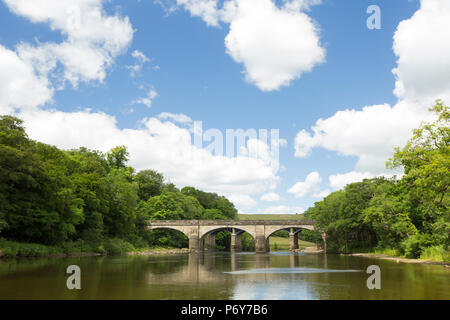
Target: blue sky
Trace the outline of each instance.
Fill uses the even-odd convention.
[[[279,41],[305,41],[312,34],[319,40],[318,47],[325,53],[322,62],[311,62],[312,67],[274,89],[267,90],[245,78],[246,64],[264,64],[266,60],[247,56],[247,63],[237,61],[224,41],[237,20],[220,19],[212,26],[207,13],[196,11],[205,1],[215,3],[214,10],[224,9],[224,2],[209,0],[172,1],[134,0],[112,1],[90,0],[92,7],[81,8],[81,22],[88,9],[99,9],[103,17],[116,17],[122,28],[135,31],[126,35],[117,52],[108,52],[101,68],[105,76],[89,76],[80,71],[75,85],[65,73],[69,69],[78,70],[91,61],[76,61],[80,66],[65,64],[63,55],[56,57],[57,47],[66,41],[72,45],[84,45],[90,40],[65,30],[56,13],[31,9],[21,0],[2,0],[0,4],[0,44],[5,54],[15,55],[9,58],[31,70],[30,85],[37,81],[51,92],[38,103],[26,108],[18,102],[10,102],[4,89],[3,113],[14,113],[25,118],[31,137],[66,148],[83,145],[104,150],[112,144],[131,143],[131,164],[141,168],[147,167],[159,170],[180,187],[191,181],[194,186],[230,196],[242,213],[289,213],[300,212],[322,198],[312,195],[337,190],[342,184],[381,174],[393,174],[382,167],[392,147],[406,140],[412,128],[424,119],[424,108],[417,109],[415,105],[427,103],[438,97],[446,97],[447,91],[430,92],[425,84],[409,78],[414,72],[407,59],[415,49],[420,55],[420,39],[415,43],[408,42],[408,34],[414,34],[416,26],[437,14],[448,14],[445,1],[429,0],[442,8],[421,8],[420,0],[322,0],[298,0],[298,4],[313,3],[309,9],[302,7],[294,12],[283,9],[287,1],[277,1],[271,10],[283,10],[300,21],[299,13],[311,19],[314,31],[307,34],[299,29]],[[215,167],[194,169],[190,174],[189,164],[168,161],[162,164],[166,150],[159,150],[176,135],[143,145],[144,137],[132,138],[127,130],[143,131],[148,130],[157,135],[172,134],[163,128],[176,128],[181,136],[189,130],[190,122],[175,122],[173,116],[181,114],[203,123],[203,129],[213,128],[225,133],[225,129],[277,129],[288,144],[280,148],[279,162],[283,168],[275,172],[257,175],[268,167],[256,167],[247,176],[241,173],[251,171],[242,162],[217,162]],[[381,8],[381,29],[369,30],[366,25],[368,7],[374,4]],[[99,36],[100,45],[89,42],[89,48],[104,53],[117,36],[107,30]],[[50,65],[54,58],[58,66],[43,72],[36,61],[39,54],[22,44],[44,49],[49,58],[44,62]],[[132,76],[130,66],[139,65],[136,51],[148,58]],[[268,51],[271,72],[278,67],[276,52]],[[328,124],[318,125],[324,134],[314,134],[311,129],[319,119],[325,119]],[[254,51],[273,48],[278,42],[271,45],[272,38],[268,36],[267,41]],[[401,125],[385,124],[395,117],[408,120]],[[146,105],[135,101],[147,97],[151,90],[154,94]],[[425,19],[411,18],[419,10],[424,10]],[[399,23],[405,20],[412,22],[398,32]],[[400,86],[401,82],[407,90],[402,94],[393,91]],[[307,144],[297,136],[303,129],[307,138]],[[15,76],[0,69],[4,80]],[[104,136],[118,137],[103,145]],[[213,160],[191,165],[207,167]],[[261,200],[262,195],[271,193],[271,201]],[[256,12],[262,0],[252,2]],[[273,21],[273,28],[283,28],[278,21]],[[238,8],[244,0],[231,0]],[[165,118],[173,127],[163,120],[162,113],[173,115]],[[24,95],[31,95],[29,88],[24,87]],[[426,92],[421,97],[410,92]],[[400,70],[396,76],[392,71],[395,67]],[[77,138],[78,131],[87,138]],[[177,142],[169,147],[175,152]],[[343,120],[335,114],[342,111]],[[297,152],[296,146],[307,153]],[[224,175],[217,174],[224,167]],[[342,122],[343,129],[335,128]],[[92,34],[101,33],[94,28]],[[296,50],[289,56],[295,58]],[[103,128],[111,128],[111,134]]]

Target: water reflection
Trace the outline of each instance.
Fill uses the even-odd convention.
[[[441,266],[400,264],[394,262],[336,255],[310,254],[295,254],[287,252],[273,252],[265,254],[245,253],[216,253],[180,255],[99,257],[5,260],[0,264],[0,299],[219,299],[223,300],[228,299],[450,299],[449,269]],[[69,291],[65,285],[67,280],[66,267],[73,264],[79,265],[82,271],[82,291]],[[366,285],[367,275],[365,271],[370,264],[378,264],[382,271],[382,290],[369,290]]]

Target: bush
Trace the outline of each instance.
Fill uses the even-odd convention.
[[[449,262],[450,260],[450,253],[447,248],[446,248],[442,245],[440,246],[434,246],[426,248],[424,248],[421,255],[420,256],[421,259],[444,262]]]
[[[26,243],[21,243],[0,239],[0,249],[2,252],[2,256],[7,257],[36,257],[55,254],[61,253],[60,249],[55,247],[43,245]]]
[[[107,254],[122,254],[128,252],[134,251],[135,250],[134,246],[130,243],[121,239],[113,238],[114,239],[109,239],[105,242],[104,249],[105,250]]]
[[[432,246],[433,242],[430,236],[426,234],[418,234],[410,237],[406,239],[401,243],[400,248],[401,252],[408,258],[413,258],[417,259],[421,257],[422,252],[427,248]]]

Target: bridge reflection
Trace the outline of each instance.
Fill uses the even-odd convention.
[[[306,257],[302,254],[290,252],[278,252],[265,254],[245,253],[232,253],[189,253],[187,261],[183,259],[184,265],[178,267],[176,271],[165,273],[146,273],[145,278],[150,282],[155,282],[169,284],[209,284],[232,283],[241,275],[233,274],[234,271],[277,268],[297,268],[305,264],[305,260],[312,262],[311,259],[315,260],[320,259],[319,255],[309,255]],[[245,276],[247,281],[268,281],[276,275],[269,273],[260,272],[255,274],[250,273]],[[286,266],[286,256],[289,256],[289,266]],[[314,260],[314,265],[318,262]]]

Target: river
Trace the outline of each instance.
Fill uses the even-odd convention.
[[[450,299],[450,269],[443,266],[418,264],[398,263],[391,261],[350,256],[280,252],[273,252],[266,254],[244,253],[221,253],[139,256],[104,256],[98,257],[19,259],[0,260],[0,299],[213,299],[386,299]],[[81,271],[81,290],[68,290],[66,282],[69,275],[66,271],[69,265],[78,265]],[[369,275],[366,271],[369,265],[379,265],[381,272],[381,289],[368,290],[366,282]]]

